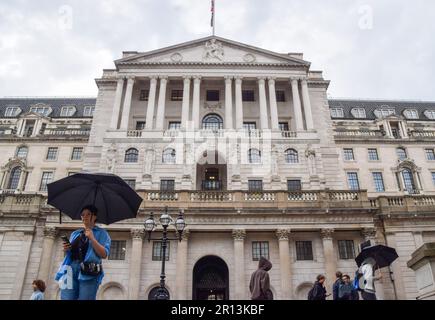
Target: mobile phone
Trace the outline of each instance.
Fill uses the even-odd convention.
[[[70,242],[67,236],[66,235],[62,235],[61,238],[65,244],[70,244]]]

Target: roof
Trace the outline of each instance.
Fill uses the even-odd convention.
[[[413,120],[429,120],[434,121],[426,117],[424,113],[427,110],[435,110],[435,101],[411,101],[389,100],[373,100],[365,99],[367,100],[351,99],[329,99],[329,104],[330,108],[339,107],[343,108],[344,118],[333,118],[336,119],[346,119],[361,120],[361,118],[355,118],[351,113],[352,108],[361,107],[366,110],[366,119],[371,120],[377,119],[374,113],[375,110],[379,108],[394,108],[396,116],[403,116],[403,111],[407,109],[413,109],[417,110],[419,117],[418,119],[410,119]]]
[[[49,117],[54,118],[60,118],[61,108],[64,106],[75,106],[77,110],[73,116],[68,118],[81,118],[86,117],[83,115],[85,106],[95,106],[96,102],[96,98],[0,98],[0,118],[3,118],[7,107],[16,106],[20,107],[22,110],[21,114],[29,112],[31,107],[37,104],[43,104],[51,107],[53,110]]]

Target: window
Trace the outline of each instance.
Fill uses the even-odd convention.
[[[138,150],[134,148],[129,148],[125,153],[125,157],[124,162],[127,163],[134,163],[138,162],[139,151]]]
[[[256,129],[256,123],[254,122],[244,122],[243,125],[243,129],[247,131],[257,130]]]
[[[145,121],[137,121],[136,124],[136,130],[144,130],[145,128]]]
[[[254,90],[242,90],[242,101],[251,102],[255,101]]]
[[[407,158],[407,154],[405,149],[403,148],[397,148],[396,151],[397,157],[398,155],[399,160],[403,161],[404,160]]]
[[[347,173],[348,185],[350,190],[358,190],[360,189],[359,185],[358,174],[355,172],[349,172]]]
[[[17,107],[7,107],[5,113],[5,117],[14,117],[18,116],[21,112],[22,111],[21,108]]]
[[[435,120],[435,109],[431,110],[426,110],[424,113],[424,114],[428,119]]]
[[[248,152],[248,159],[249,163],[261,163],[261,154],[260,150],[256,149],[249,149]]]
[[[206,101],[220,101],[220,94],[219,90],[207,90],[206,93]]]
[[[373,148],[369,148],[371,149],[368,149],[368,157],[370,161],[378,161],[379,159],[377,149]]]
[[[279,102],[284,102],[286,101],[285,96],[285,91],[281,90],[277,90],[276,93],[276,101]]]
[[[19,182],[21,175],[21,171],[22,173],[21,167],[16,167],[12,169],[10,174],[8,183],[7,188],[7,189],[16,190],[19,186]]]
[[[376,192],[384,192],[385,190],[383,179],[383,176],[381,172],[372,172],[373,179]]]
[[[352,240],[338,240],[339,258],[345,260],[349,259],[353,259],[355,258],[354,241]]]
[[[163,151],[162,162],[166,164],[172,164],[176,163],[176,153],[175,149],[171,148],[168,148]]]
[[[351,111],[351,113],[354,117],[355,118],[366,118],[366,112],[364,108],[353,108]]]
[[[312,243],[311,241],[297,241],[295,242],[296,246],[296,259],[299,261],[309,260],[313,260],[313,256]]]
[[[378,118],[388,117],[390,115],[394,115],[395,113],[395,109],[393,108],[379,108],[374,111],[375,116]]]
[[[111,243],[110,250],[110,254],[108,258],[108,260],[125,260],[126,246],[126,241],[124,240],[112,240]]]
[[[57,147],[49,147],[47,153],[46,160],[55,160],[57,159],[58,149]]]
[[[432,161],[434,161],[435,159],[435,153],[434,149],[425,149],[426,156],[427,160]]]
[[[37,113],[43,116],[48,116],[51,112],[51,108],[49,107],[44,106],[41,106],[37,107],[31,107],[29,111]]]
[[[223,128],[223,121],[221,117],[219,115],[215,114],[209,114],[203,118],[202,124],[202,128],[208,130],[213,130],[215,131]]]
[[[163,191],[174,191],[175,189],[175,181],[173,180],[161,180],[160,185],[160,190]]]
[[[288,122],[279,122],[279,127],[280,131],[289,131],[289,127]]]
[[[16,153],[16,157],[21,158],[19,159],[23,159],[27,158],[28,152],[28,148],[25,146],[20,146],[19,148],[18,146]]]
[[[263,190],[263,184],[262,180],[248,180],[248,191],[253,192],[258,192]]]
[[[169,122],[169,124],[168,129],[171,130],[180,130],[181,126],[181,122]]]
[[[301,180],[287,180],[287,183],[288,191],[298,191],[302,189],[301,184]]]
[[[83,116],[86,117],[92,117],[94,115],[95,107],[93,106],[86,106],[84,109],[84,111]]]
[[[344,113],[343,108],[334,107],[330,109],[330,113],[332,118],[344,118]]]
[[[265,241],[256,241],[252,242],[252,257],[253,261],[259,261],[260,259],[260,257],[265,257],[263,258],[269,259],[269,242]]]
[[[76,111],[76,108],[73,106],[64,106],[66,107],[62,107],[61,110],[60,116],[63,117],[69,117],[73,116]]]
[[[82,159],[83,149],[82,147],[74,147],[72,152],[71,159],[72,160],[80,160]]]
[[[182,101],[183,99],[183,90],[172,90],[171,93],[171,101]]]
[[[431,172],[432,177],[432,181],[435,187],[435,172]]]
[[[160,241],[154,241],[153,244],[153,249],[152,260],[155,261],[162,261],[163,257],[163,251],[162,242]],[[169,262],[169,258],[170,254],[169,255],[170,249],[170,243],[168,240],[167,245],[165,252],[165,260]]]
[[[124,179],[124,180],[127,184],[128,185],[134,190],[136,189],[136,180],[134,179]]]
[[[140,90],[140,94],[139,99],[141,101],[148,101],[149,95],[149,90]]]
[[[51,183],[53,179],[54,175],[54,173],[52,172],[43,172],[41,180],[40,189],[40,191],[47,191],[47,184]]]
[[[406,118],[409,119],[418,119],[419,117],[418,111],[415,109],[405,109],[403,113]]]
[[[343,151],[344,156],[344,160],[346,161],[350,161],[355,160],[354,157],[353,149],[351,148],[345,148]]]
[[[405,190],[409,192],[409,193],[413,193],[416,189],[415,187],[414,178],[412,173],[411,170],[407,169],[404,169],[402,172],[402,178],[403,176]]]
[[[287,163],[298,163],[298,152],[296,150],[292,149],[287,149],[285,152],[285,158]]]

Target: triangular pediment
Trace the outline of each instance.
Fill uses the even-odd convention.
[[[215,36],[204,38],[148,52],[133,54],[114,62],[118,65],[133,64],[233,64],[256,65],[262,64],[269,65],[283,65],[290,66],[309,67],[310,63],[306,61],[298,59],[287,54],[281,54]]]

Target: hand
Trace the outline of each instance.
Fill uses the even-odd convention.
[[[92,241],[95,240],[94,235],[92,231],[92,229],[86,228],[85,231],[85,235],[88,239]]]
[[[63,243],[63,248],[64,252],[66,252],[70,250],[71,250],[71,244],[67,243]]]

